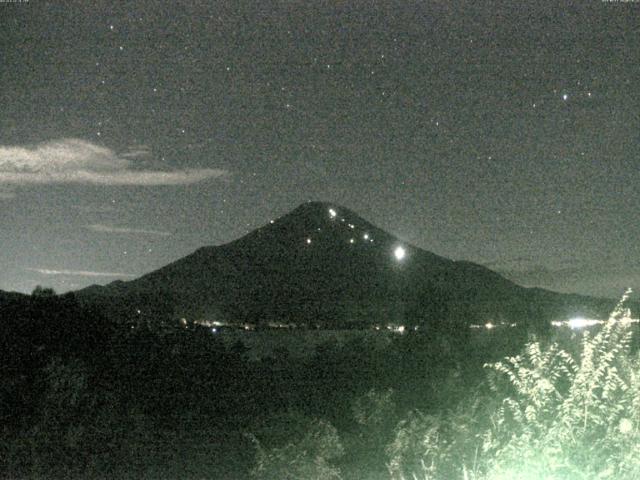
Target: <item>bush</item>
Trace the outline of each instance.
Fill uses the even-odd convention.
[[[413,412],[397,426],[394,441],[387,447],[389,472],[394,479],[416,478],[433,479],[590,479],[597,478],[640,479],[640,358],[631,352],[632,331],[623,304],[628,296],[627,292],[608,320],[596,334],[584,333],[578,355],[572,355],[555,343],[545,347],[538,341],[529,342],[521,354],[485,366],[489,370],[487,381],[488,395],[478,397],[475,403],[467,402],[446,415],[436,416]]]
[[[574,358],[555,344],[543,350],[538,342],[529,342],[523,354],[489,366],[497,375],[490,378],[493,392],[505,396],[502,404],[493,415],[493,427],[488,433],[484,448],[488,454],[487,468],[491,478],[528,478],[534,471],[538,478],[640,478],[640,460],[638,428],[640,417],[640,379],[637,372],[640,365],[638,356],[630,353],[632,330],[622,316],[622,301],[600,331],[592,336],[588,331],[583,334],[579,358]],[[499,387],[499,380],[506,380],[506,385]]]
[[[256,463],[251,472],[251,477],[263,480],[307,480],[311,479],[340,480],[342,477],[338,468],[333,465],[332,461],[337,459],[343,455],[343,448],[336,429],[329,423],[323,420],[313,419],[307,424],[306,431],[300,438],[294,438],[280,446],[264,447],[260,441],[254,436],[250,435],[256,447]]]

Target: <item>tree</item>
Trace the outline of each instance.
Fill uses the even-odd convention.
[[[54,297],[57,295],[54,289],[49,287],[42,287],[41,285],[37,285],[32,292],[31,296],[38,298],[47,298]]]

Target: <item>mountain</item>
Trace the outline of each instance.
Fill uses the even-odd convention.
[[[226,245],[204,247],[177,261],[132,281],[117,281],[105,286],[92,286],[75,293],[82,301],[99,303],[124,315],[154,315],[212,321],[265,323],[270,322],[288,322],[327,327],[397,323],[406,325],[501,322],[545,322],[554,318],[575,315],[605,315],[613,305],[611,301],[521,287],[485,267],[466,261],[453,261],[413,246],[371,224],[347,208],[334,204],[308,201],[289,213]]]

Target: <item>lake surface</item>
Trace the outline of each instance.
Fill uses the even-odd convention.
[[[383,349],[389,345],[396,333],[387,331],[365,330],[341,330],[273,329],[258,331],[228,330],[213,334],[218,336],[228,347],[240,340],[247,348],[247,357],[252,360],[257,360],[273,356],[284,350],[293,358],[303,359],[312,356],[319,345],[328,343],[341,346],[353,340],[363,340],[371,349]]]

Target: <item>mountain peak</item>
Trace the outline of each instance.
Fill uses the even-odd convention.
[[[313,200],[309,200],[302,203],[292,211],[303,210],[309,210],[313,211],[322,210],[326,210],[333,207],[342,207],[336,203],[323,201]]]
[[[293,210],[237,240],[232,243],[249,251],[257,248],[262,250],[291,249],[297,250],[303,246],[305,250],[310,246],[323,246],[328,249],[355,248],[365,246],[372,248],[374,243],[378,246],[382,246],[400,242],[400,240],[367,221],[349,209],[336,203],[317,201],[310,201],[301,204]]]
[[[338,204],[320,201],[309,201],[303,203],[285,215],[280,219],[297,219],[306,218],[310,220],[314,220],[337,219],[341,220],[347,217],[351,220],[359,220],[364,222],[364,220],[350,210]]]

